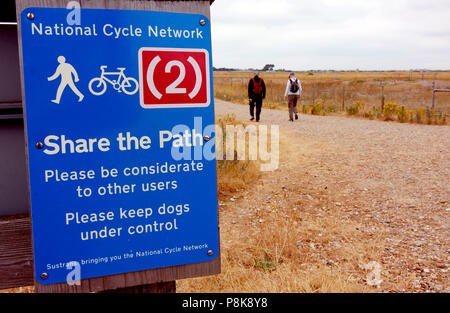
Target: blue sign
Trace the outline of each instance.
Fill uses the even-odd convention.
[[[21,25],[30,190],[36,279],[42,285],[179,265],[211,261],[219,255],[216,173],[214,149],[214,113],[212,79],[211,37],[209,20],[203,15],[140,11],[84,9],[80,10],[80,23],[69,23],[67,9],[45,8],[27,8],[21,14]]]

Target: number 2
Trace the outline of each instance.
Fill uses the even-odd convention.
[[[166,73],[170,73],[173,66],[175,66],[179,68],[180,72],[178,78],[173,82],[166,88],[166,94],[182,94],[186,93],[186,88],[178,88],[178,85],[184,80],[186,71],[184,66],[182,62],[176,60],[172,60],[166,64],[165,71]]]

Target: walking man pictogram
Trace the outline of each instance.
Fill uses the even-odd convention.
[[[84,96],[76,87],[73,80],[72,75],[73,74],[76,83],[79,81],[78,75],[76,71],[72,65],[66,62],[65,56],[59,56],[57,60],[60,63],[55,72],[51,77],[48,77],[48,81],[54,80],[59,76],[61,76],[61,81],[56,94],[56,99],[51,101],[57,104],[59,104],[62,94],[67,84],[72,90],[79,98],[78,102],[81,102],[83,100]]]

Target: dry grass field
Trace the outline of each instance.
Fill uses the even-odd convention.
[[[429,72],[399,71],[397,72],[322,72],[318,73],[298,72],[297,77],[302,81],[303,95],[300,101],[303,113],[309,113],[317,115],[338,115],[345,114],[375,119],[428,124],[448,124],[448,116],[450,112],[450,93],[437,93],[435,99],[435,110],[427,113],[427,108],[432,106],[432,83],[436,81],[436,88],[450,89],[450,72]],[[246,103],[248,81],[253,76],[251,72],[216,72],[214,74],[214,92],[216,98],[237,103]],[[288,72],[262,72],[261,77],[265,80],[267,91],[264,107],[284,109],[288,107],[284,96]],[[384,107],[382,110],[382,88],[384,88]]]
[[[300,120],[290,124],[285,111],[263,109],[261,123],[280,125],[280,168],[273,172],[259,172],[256,166],[243,168],[241,161],[220,161],[227,164],[218,173],[222,271],[221,275],[177,281],[177,292],[446,292],[450,291],[448,250],[450,189],[447,182],[449,178],[449,133],[446,126],[391,123],[333,116],[300,115]],[[247,106],[216,100],[216,116],[221,117],[218,122],[237,123],[249,119]]]
[[[327,216],[318,215],[315,208],[310,207],[310,193],[315,196],[313,191],[301,190],[308,196],[287,198],[287,193],[292,188],[280,183],[281,177],[292,179],[292,183],[302,185],[296,176],[285,176],[287,168],[280,171],[267,173],[259,172],[259,162],[251,161],[224,160],[217,162],[219,203],[219,216],[221,232],[221,248],[222,274],[213,276],[177,281],[177,292],[299,292],[303,293],[352,292],[373,292],[378,289],[363,283],[368,271],[358,264],[366,264],[368,260],[379,259],[384,243],[382,235],[377,235],[369,246],[357,231],[364,226],[352,221],[341,223],[344,211],[336,210]],[[299,152],[294,150],[308,151],[308,148],[289,144],[292,135],[283,131],[281,135],[280,154],[282,165],[294,161]],[[354,275],[350,275],[329,262],[348,257],[350,267]],[[219,119],[217,124],[248,124],[237,119],[233,113]],[[337,237],[357,239],[355,243],[339,250]],[[326,247],[331,241],[336,246],[331,250]]]

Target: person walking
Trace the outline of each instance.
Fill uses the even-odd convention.
[[[298,118],[297,101],[299,97],[300,97],[302,93],[302,89],[301,82],[295,77],[295,73],[291,72],[288,79],[287,83],[284,98],[288,97],[289,117],[289,121],[294,121],[294,114],[296,121]]]
[[[79,98],[79,102],[83,101],[84,95],[76,88],[73,78],[75,79],[75,83],[79,81],[78,75],[76,71],[72,65],[66,62],[66,58],[64,56],[60,56],[57,58],[59,65],[55,72],[52,76],[48,77],[48,81],[52,81],[61,76],[61,81],[56,94],[56,99],[52,100],[51,101],[59,105],[62,94],[68,84],[71,89]]]
[[[265,98],[266,94],[266,87],[263,79],[259,77],[259,73],[255,71],[254,77],[250,79],[248,86],[248,94],[250,109],[251,121],[255,120],[255,106],[256,108],[256,122],[259,122],[262,107],[262,103]]]

